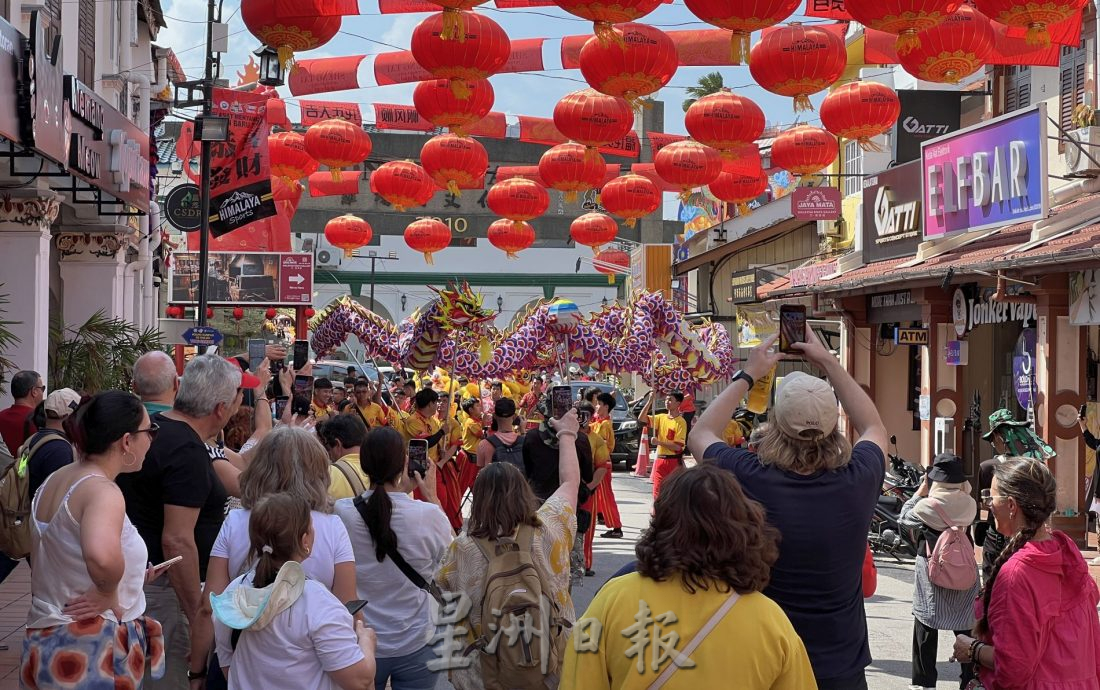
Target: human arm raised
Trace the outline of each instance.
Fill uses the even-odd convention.
[[[560,496],[572,509],[576,509],[578,493],[581,477],[578,454],[576,444],[579,428],[576,409],[572,407],[562,418],[549,420],[549,424],[556,434],[559,441],[558,446],[558,471],[560,484],[552,498]]]

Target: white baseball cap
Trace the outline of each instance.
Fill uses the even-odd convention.
[[[774,420],[778,428],[785,434],[792,437],[806,440],[829,435],[836,429],[839,417],[838,401],[832,388],[827,381],[802,372],[797,371],[785,375],[776,393],[774,409]]]
[[[44,403],[44,410],[54,418],[59,419],[65,419],[75,411],[79,405],[81,397],[77,392],[70,388],[63,388],[51,392],[47,397]]]

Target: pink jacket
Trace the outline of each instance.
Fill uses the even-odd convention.
[[[1063,532],[1054,531],[1052,539],[1025,545],[1003,565],[994,584],[989,622],[996,663],[996,670],[982,669],[982,679],[988,690],[1003,690],[1018,688],[1032,690],[1100,690],[1100,620],[1097,609],[1100,593],[1077,546]],[[976,615],[981,616],[981,599],[975,605]]]

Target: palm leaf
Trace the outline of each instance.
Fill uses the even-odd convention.
[[[131,386],[133,365],[142,354],[155,349],[163,349],[163,336],[155,329],[139,330],[130,322],[117,318],[108,318],[101,309],[80,326],[70,327],[56,319],[51,323],[50,385],[52,389],[69,387],[89,394],[110,389],[127,389]]]
[[[12,331],[10,327],[22,322],[0,320],[0,393],[4,390],[7,379],[7,371],[16,369],[16,364],[10,359],[6,357],[6,353],[12,350],[20,343],[20,339]],[[8,294],[0,294],[0,315],[8,312],[7,306],[10,302]]]

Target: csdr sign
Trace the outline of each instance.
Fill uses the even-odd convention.
[[[921,152],[921,164],[924,199],[924,239],[933,239],[960,232],[1005,226],[1046,217],[1048,207],[1046,149],[1047,122],[1045,103],[1030,107],[924,143]]]

